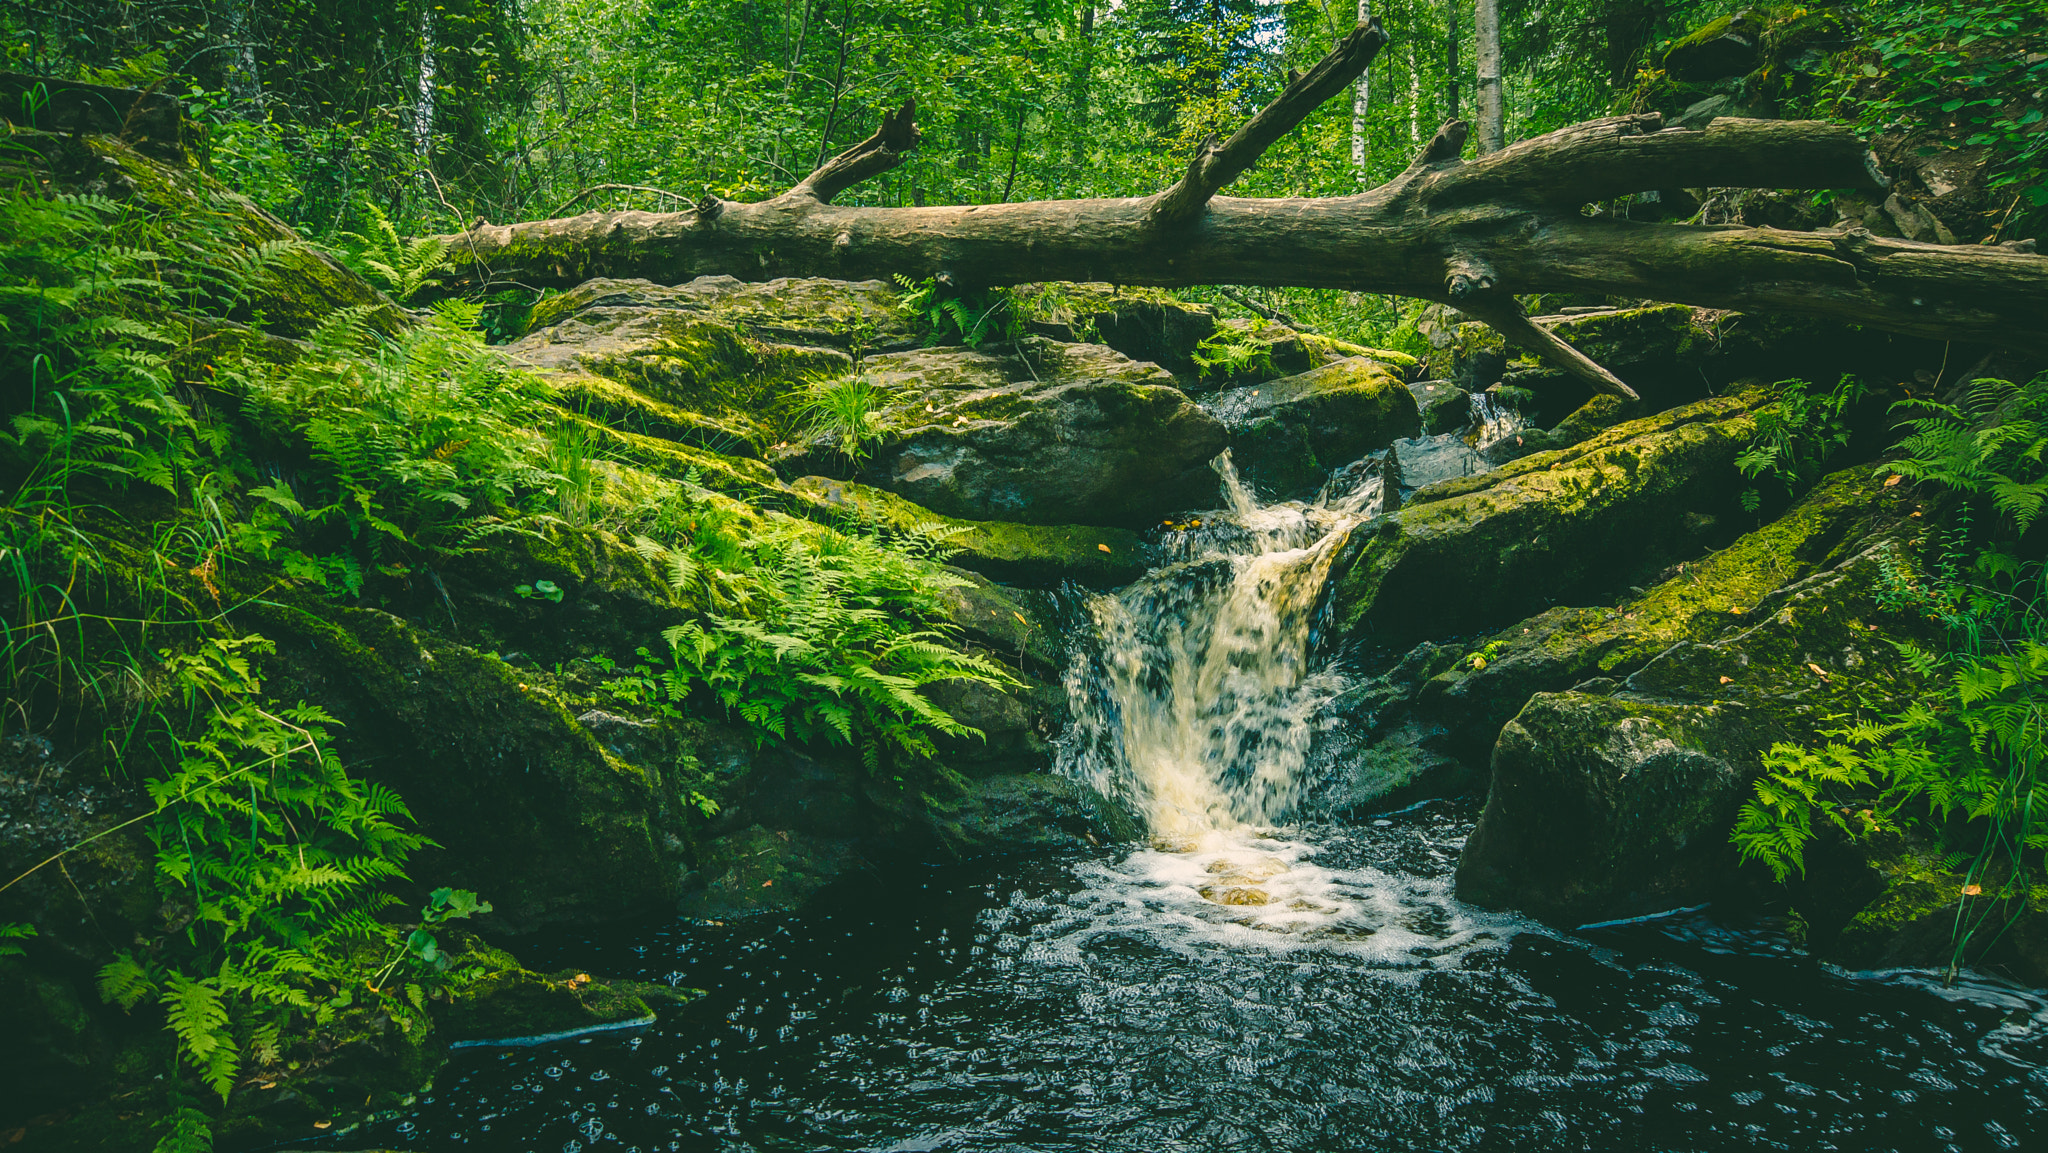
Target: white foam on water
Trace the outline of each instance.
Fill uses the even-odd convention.
[[[1096,596],[1088,605],[1101,639],[1100,651],[1078,655],[1065,680],[1075,721],[1062,745],[1061,770],[1130,806],[1146,823],[1150,843],[1117,861],[1083,867],[1085,891],[1068,900],[1057,940],[1076,940],[1075,916],[1093,920],[1086,933],[1132,930],[1157,943],[1337,949],[1390,965],[1420,966],[1506,934],[1512,920],[1467,909],[1450,896],[1449,880],[1322,864],[1317,832],[1288,825],[1313,784],[1310,752],[1329,705],[1347,686],[1342,671],[1316,662],[1313,621],[1332,564],[1350,528],[1379,512],[1380,484],[1374,478],[1338,499],[1263,504],[1242,484],[1226,452],[1215,461],[1228,506],[1173,542],[1178,558],[1118,594]]]

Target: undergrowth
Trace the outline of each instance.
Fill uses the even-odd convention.
[[[2038,901],[2037,881],[2048,839],[2048,571],[2038,541],[2048,483],[2048,373],[2022,386],[1999,380],[1973,381],[1957,404],[1907,400],[1903,457],[1887,467],[1899,475],[1948,491],[1959,501],[1947,529],[1931,532],[1919,558],[1896,551],[1884,563],[1876,598],[1882,607],[1940,624],[1946,644],[1933,650],[1901,642],[1902,657],[1930,686],[1927,694],[1899,711],[1845,718],[1816,746],[1776,743],[1765,756],[1765,770],[1731,837],[1745,860],[1760,860],[1781,880],[1805,870],[1805,852],[1819,818],[1855,839],[1883,832],[1914,832],[1938,844],[1965,880],[1956,901],[1951,972],[1992,945],[2017,916]]]

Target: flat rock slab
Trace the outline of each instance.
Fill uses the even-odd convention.
[[[1218,480],[1206,465],[1228,444],[1224,426],[1185,397],[1165,370],[1099,345],[1070,345],[1026,337],[1007,355],[961,348],[943,348],[870,356],[862,370],[899,397],[886,415],[894,427],[890,443],[877,450],[863,478],[947,516],[1037,524],[1141,525],[1170,512],[1214,504]]]
[[[1393,368],[1366,356],[1354,356],[1297,374],[1224,391],[1207,399],[1201,406],[1224,424],[1238,474],[1266,499],[1307,499],[1321,487],[1330,472],[1417,430],[1421,421],[1415,398]]]

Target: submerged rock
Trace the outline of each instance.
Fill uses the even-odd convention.
[[[1226,446],[1224,428],[1184,396],[1166,371],[1099,345],[1066,345],[1029,337],[1009,356],[951,347],[869,357],[862,370],[900,398],[885,413],[894,429],[863,474],[876,484],[947,516],[1039,524],[1142,525],[1170,511],[1213,504],[1217,484],[1206,463]]]
[[[1205,400],[1202,407],[1220,420],[1227,431],[1233,462],[1241,477],[1267,500],[1311,498],[1333,470],[1416,430],[1420,421],[1414,396],[1390,367],[1365,356],[1355,356],[1292,376],[1227,390]]]

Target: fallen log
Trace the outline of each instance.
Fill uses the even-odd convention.
[[[839,207],[832,196],[897,164],[917,142],[913,105],[906,103],[871,137],[834,157],[787,193],[756,204],[707,197],[688,213],[615,212],[473,229],[450,238],[455,266],[446,287],[475,292],[503,283],[564,288],[601,275],[678,283],[710,273],[760,280],[786,276],[939,278],[967,288],[1045,281],[1098,281],[1166,287],[1218,284],[1336,288],[1421,298],[1455,305],[1601,390],[1633,398],[1626,384],[1524,316],[1514,295],[1556,291],[1610,294],[1729,309],[1823,317],[1905,334],[2048,354],[2048,259],[2019,246],[1944,246],[1877,237],[1862,229],[1823,232],[1593,219],[1583,206],[1631,193],[1688,186],[1876,190],[1886,187],[1874,158],[1849,127],[1830,123],[1720,118],[1699,130],[1666,128],[1657,114],[1614,116],[1574,125],[1468,162],[1464,122],[1448,123],[1399,176],[1372,191],[1341,197],[1242,199],[1215,194],[1329,94],[1349,86],[1388,39],[1375,19],[1361,25],[1226,143],[1205,142],[1181,182],[1150,197],[924,207]]]

